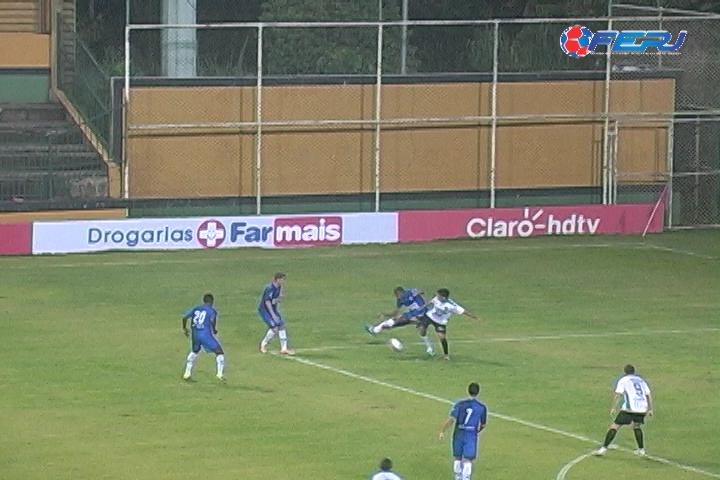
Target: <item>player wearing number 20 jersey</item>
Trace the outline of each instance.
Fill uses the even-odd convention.
[[[186,336],[192,337],[191,352],[187,355],[186,368],[183,378],[187,380],[191,378],[194,363],[202,348],[207,352],[211,352],[216,354],[217,371],[216,377],[220,380],[224,380],[223,374],[224,368],[224,353],[221,345],[215,336],[217,333],[217,323],[218,313],[213,305],[214,301],[213,295],[208,293],[203,296],[203,304],[192,308],[183,314],[182,321],[182,328]],[[190,331],[188,331],[187,325],[188,319],[190,322]]]

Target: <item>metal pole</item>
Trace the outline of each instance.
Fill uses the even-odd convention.
[[[667,196],[667,203],[666,207],[668,212],[668,227],[672,229],[673,223],[673,196],[674,164],[674,121],[671,119],[668,131],[668,136],[667,143],[668,147],[667,156],[667,167],[669,175],[669,182]]]
[[[129,162],[128,143],[127,138],[129,129],[128,126],[129,120],[128,116],[130,95],[130,63],[131,59],[130,52],[130,26],[126,25],[124,31],[124,63],[124,86],[122,107],[123,119],[123,134],[122,138],[123,146],[123,160],[122,164],[123,172],[123,198],[129,198]]]
[[[613,127],[612,151],[612,155],[610,159],[612,168],[613,176],[613,184],[611,204],[617,204],[617,184],[618,170],[617,166],[618,152],[618,140],[619,122],[615,120]]]
[[[701,126],[699,118],[695,127],[695,168],[694,166],[695,176],[694,194],[695,200],[695,218],[694,222],[696,225],[700,223],[700,202],[699,204],[700,196],[700,174],[701,170],[700,163],[700,155],[701,141],[700,134]]]
[[[407,24],[409,15],[408,4],[409,0],[402,0],[402,22],[403,20],[402,29],[401,58],[401,74],[407,74],[407,54],[408,32],[408,26]]]
[[[374,174],[375,204],[375,212],[380,212],[380,157],[381,135],[381,105],[382,73],[383,30],[382,25],[378,26],[377,51],[377,62],[375,92],[375,131],[374,154]]]
[[[496,168],[497,146],[497,97],[499,53],[499,21],[494,21],[493,65],[493,71],[491,92],[491,131],[490,154],[490,208],[495,208],[496,202]]]
[[[610,184],[611,178],[609,168],[609,121],[610,99],[611,58],[611,47],[608,47],[606,57],[606,73],[604,93],[604,120],[603,143],[602,174],[602,202],[604,205],[609,203]],[[608,30],[612,30],[612,17],[608,21]]]
[[[261,194],[262,184],[261,180],[262,164],[262,87],[263,65],[263,26],[259,25],[258,30],[257,53],[257,71],[256,94],[256,157],[255,173],[256,189],[256,214],[261,214]]]
[[[663,30],[663,9],[661,4],[663,0],[657,0],[656,4],[658,9],[659,23],[658,28],[659,30]],[[662,68],[662,54],[657,54],[658,60],[658,69]]]

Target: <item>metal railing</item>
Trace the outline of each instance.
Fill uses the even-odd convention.
[[[288,22],[227,23],[196,25],[128,25],[125,32],[124,108],[126,113],[133,111],[135,89],[181,84],[199,91],[213,82],[208,77],[223,77],[229,84],[253,87],[252,116],[220,118],[187,108],[182,115],[155,116],[152,121],[129,118],[124,139],[136,136],[175,137],[185,135],[235,135],[252,137],[253,191],[257,213],[261,213],[267,178],[274,173],[263,162],[268,143],[279,130],[315,129],[316,143],[328,138],[328,128],[355,128],[372,134],[372,146],[360,155],[370,156],[374,210],[382,210],[383,196],[395,193],[388,178],[390,157],[383,158],[381,139],[399,129],[442,128],[477,128],[487,133],[488,156],[486,178],[475,187],[487,194],[488,206],[494,208],[507,183],[498,181],[509,172],[508,164],[499,164],[498,135],[527,123],[560,129],[587,124],[599,129],[599,164],[595,165],[587,158],[578,158],[594,171],[589,186],[598,188],[598,203],[608,204],[620,201],[618,195],[637,172],[624,170],[613,161],[624,148],[624,126],[640,123],[653,123],[662,159],[648,176],[659,179],[673,171],[674,160],[683,143],[674,139],[676,119],[690,114],[701,120],[720,115],[720,52],[714,39],[720,25],[720,16],[664,9],[647,16],[627,16],[622,13],[636,13],[636,6],[616,5],[611,17],[522,19],[478,21]],[[435,74],[477,75],[472,82],[488,86],[486,103],[476,115],[438,114],[394,115],[386,97],[389,85],[431,81]],[[681,28],[689,33],[680,55],[618,56],[607,50],[580,60],[563,54],[559,44],[561,33],[571,25],[584,25],[592,31],[603,29],[670,30],[674,37]],[[372,115],[319,118],[312,110],[324,111],[319,104],[309,104],[287,116],[267,111],[267,91],[275,86],[296,83],[331,83],[329,75],[345,76],[345,86],[361,82],[372,88]],[[674,78],[675,92],[668,92],[669,104],[662,107],[650,104],[631,110],[624,109],[621,87],[626,80]],[[233,65],[204,72],[199,67],[218,52],[179,45],[184,41],[201,43],[211,33],[243,45]],[[519,104],[502,89],[519,78],[527,82],[544,81],[555,90],[546,92],[556,103],[541,112]],[[437,45],[425,44],[421,53],[406,44],[406,39],[421,34],[430,39],[452,34],[454,29],[467,37],[467,51],[458,52],[459,61],[442,63],[442,55],[432,54]],[[558,78],[585,78],[601,86],[596,100],[583,107],[566,98]],[[556,148],[558,156],[567,154],[554,132],[535,146],[539,151]],[[172,72],[168,68],[166,51],[173,41],[177,43]],[[125,197],[133,197],[129,168],[125,168]],[[483,176],[481,161],[476,167],[478,177]],[[122,149],[132,165],[129,148]],[[449,157],[453,145],[445,145]],[[166,32],[184,32],[173,37]],[[363,186],[357,193],[369,193]]]

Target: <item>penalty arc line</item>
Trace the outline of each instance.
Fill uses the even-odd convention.
[[[379,380],[343,369],[324,364],[296,356],[284,356],[284,358],[299,363],[321,369],[380,386],[449,405],[454,405],[453,401],[430,394]],[[491,412],[489,416],[531,428],[578,440],[587,443],[592,443],[597,444],[597,441],[584,436],[507,415]],[[647,455],[645,458],[671,466],[710,477],[720,479],[720,475],[691,466],[678,463],[670,460],[655,456]],[[614,449],[632,453],[634,451],[623,447],[614,446]],[[278,355],[276,352],[272,355]]]
[[[574,459],[570,462],[565,465],[560,471],[556,477],[556,480],[565,480],[566,476],[570,469],[579,463],[583,460],[589,457],[592,454],[586,453]]]

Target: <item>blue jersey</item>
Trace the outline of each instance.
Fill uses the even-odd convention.
[[[484,404],[473,398],[469,398],[457,402],[450,411],[450,416],[455,417],[455,433],[463,432],[478,433],[481,426],[487,424],[487,409]]]
[[[191,322],[191,327],[194,332],[203,333],[210,333],[212,334],[217,321],[218,313],[214,307],[210,305],[203,304],[195,307],[187,311],[184,315],[185,318],[190,318]]]
[[[421,290],[415,288],[404,290],[401,297],[397,299],[397,308],[407,307],[410,312],[421,314],[427,309],[425,299],[421,294]]]
[[[261,313],[270,313],[267,306],[267,302],[269,301],[271,305],[273,313],[279,314],[278,310],[282,287],[274,283],[270,283],[264,288],[258,307],[258,311]]]
[[[484,404],[472,398],[468,398],[457,402],[451,410],[450,414],[455,420],[452,444],[453,456],[458,459],[476,459],[478,452],[480,427],[486,424],[487,420],[487,409]]]

